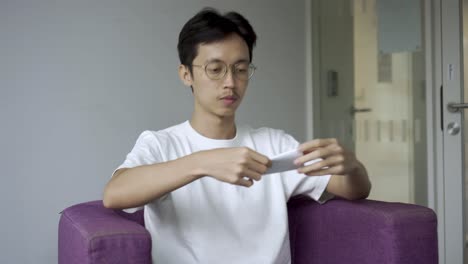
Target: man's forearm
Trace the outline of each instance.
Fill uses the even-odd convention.
[[[358,162],[356,169],[347,176],[345,181],[346,183],[348,192],[351,199],[363,199],[368,197],[371,189],[371,184],[366,170],[362,163]]]
[[[133,168],[126,169],[120,173],[118,170],[105,187],[103,200],[104,206],[108,208],[121,209],[141,206],[185,185],[190,183],[199,178],[198,170],[194,161],[192,154],[179,159],[167,162],[150,165],[145,165]]]

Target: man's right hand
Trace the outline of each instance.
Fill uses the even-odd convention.
[[[249,187],[253,185],[253,181],[259,181],[262,176],[271,165],[269,158],[247,147],[239,147],[235,148],[223,148],[201,151],[193,154],[200,170],[200,175],[204,175],[212,177],[220,181],[242,186]]]

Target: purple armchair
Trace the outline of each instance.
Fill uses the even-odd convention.
[[[332,200],[321,206],[308,198],[301,197],[292,199],[288,204],[289,212],[292,264],[326,263],[335,264],[342,263],[377,264],[427,264],[438,263],[437,222],[436,215],[432,210],[422,206],[366,200],[354,201]],[[59,222],[58,251],[59,264],[130,263],[151,263],[151,237],[144,227],[142,211],[131,214],[104,208],[101,201],[94,201],[71,206],[63,211]]]

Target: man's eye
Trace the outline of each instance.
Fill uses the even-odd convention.
[[[208,71],[215,74],[218,73],[220,73],[222,70],[222,68],[209,68]]]

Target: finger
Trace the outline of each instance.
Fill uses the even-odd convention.
[[[343,166],[341,165],[336,165],[338,166],[333,166],[329,168],[315,171],[310,171],[312,172],[305,173],[305,175],[311,176],[315,176],[334,175],[344,175],[343,170]]]
[[[252,149],[249,153],[251,158],[264,165],[268,167],[272,166],[271,165],[271,162],[269,158],[268,157],[253,150]]]
[[[328,138],[324,139],[316,139],[303,143],[299,145],[298,149],[303,152],[310,150],[312,150],[318,148],[325,147],[332,144],[337,144],[338,142],[336,138]]]
[[[333,156],[328,158],[324,160],[321,160],[309,165],[305,166],[302,167],[297,170],[299,173],[303,173],[306,174],[310,172],[326,169],[338,164],[343,163],[344,159],[345,158],[341,155],[336,155],[338,156]]]
[[[254,183],[252,179],[247,179],[241,178],[237,181],[237,185],[243,186],[246,187],[251,187]]]
[[[259,173],[250,169],[247,168],[245,171],[245,176],[253,180],[259,181],[261,178],[261,173]]]
[[[331,148],[320,148],[307,154],[301,156],[294,161],[294,162],[296,165],[300,165],[306,163],[306,162],[315,160],[321,158],[321,159],[325,159],[334,154],[335,154],[335,150],[334,150]]]
[[[252,159],[248,161],[247,164],[248,169],[249,169],[260,174],[264,174],[268,168],[267,165],[262,164],[255,160]]]

